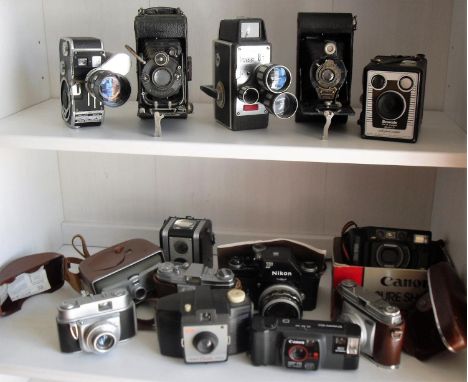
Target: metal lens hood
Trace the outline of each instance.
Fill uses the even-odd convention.
[[[296,113],[298,106],[298,101],[295,95],[288,92],[278,94],[272,93],[265,93],[262,98],[262,103],[270,113],[281,119],[286,119],[292,117]]]

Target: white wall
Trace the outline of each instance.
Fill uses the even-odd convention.
[[[193,80],[190,86],[191,99],[195,102],[210,102],[209,98],[199,90],[199,85],[212,83],[212,40],[217,38],[220,19],[241,16],[261,17],[265,20],[268,36],[273,45],[273,61],[287,65],[295,72],[297,20],[297,13],[301,11],[320,12],[351,12],[358,15],[358,29],[355,36],[355,47],[352,94],[354,106],[359,104],[359,97],[362,92],[361,85],[362,69],[376,54],[407,54],[426,53],[429,61],[426,96],[426,109],[442,109],[444,105],[452,9],[452,0],[443,1],[437,0],[299,0],[238,0],[234,1],[202,0],[127,1],[123,0],[43,0],[50,76],[50,85],[53,97],[58,97],[59,88],[58,53],[58,38],[67,35],[92,35],[103,39],[106,49],[113,51],[124,51],[124,43],[134,45],[133,21],[138,8],[142,6],[178,6],[187,14],[189,26],[189,51],[193,58]],[[132,67],[131,83],[136,90],[135,71]]]

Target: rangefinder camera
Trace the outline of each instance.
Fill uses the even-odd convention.
[[[338,286],[336,292],[336,298],[334,310],[336,315],[335,319],[341,322],[348,322],[356,324],[361,328],[361,353],[365,355],[372,361],[380,366],[394,369],[399,367],[400,361],[400,357],[403,345],[405,326],[404,320],[398,307],[392,305],[385,301],[376,293],[369,292],[356,284],[353,280],[348,279],[341,282]]]
[[[409,230],[396,228],[374,227],[362,227],[360,228],[352,228],[343,234],[342,238],[345,255],[350,263],[357,265],[374,267],[395,268],[426,269],[438,260],[440,253],[436,244],[431,242],[431,231]]]
[[[269,112],[280,118],[289,118],[295,114],[298,104],[296,97],[292,93],[286,92],[291,83],[291,72],[286,66],[271,64],[271,45],[268,41],[263,20],[255,18],[221,20],[219,31],[219,39],[214,41],[214,86],[201,86],[201,90],[211,97],[215,99],[215,119],[231,130],[240,130],[264,128],[268,126]]]
[[[104,106],[115,107],[123,105],[129,98],[131,91],[130,83],[125,76],[130,70],[131,62],[128,55],[121,53],[111,56],[106,52],[100,39],[89,37],[71,37],[60,39],[59,46],[60,63],[61,111],[63,120],[71,127],[76,128],[88,126],[97,126],[101,124],[104,118]]]
[[[419,54],[415,56],[377,56],[364,68],[363,79],[363,107],[360,121],[362,138],[388,140],[416,143],[423,116],[425,83],[427,67],[427,61],[424,55]]]
[[[344,323],[307,320],[298,320],[281,318],[254,316],[252,320],[250,357],[254,366],[267,365],[283,366],[287,368],[307,370],[332,369],[353,370],[358,368],[359,362],[359,352],[361,330],[359,326],[352,323]]]
[[[159,299],[156,308],[156,324],[161,354],[174,357],[184,358],[186,363],[202,363],[227,361],[228,355],[244,352],[248,349],[249,327],[253,310],[251,301],[241,289],[212,289],[207,286],[202,286],[192,291],[188,291],[170,295]]]
[[[232,270],[225,268],[221,268],[217,270],[207,267],[202,264],[192,263],[180,263],[164,262],[159,265],[155,274],[154,280],[156,284],[156,288],[160,297],[167,294],[192,290],[204,285],[214,288],[232,289],[235,285],[235,278]]]
[[[252,246],[251,256],[234,256],[229,259],[228,266],[239,280],[243,288],[253,300],[257,309],[262,316],[271,316],[289,318],[301,318],[304,310],[311,310],[315,308],[318,288],[321,275],[321,267],[317,262],[311,261],[297,262],[290,249],[286,247],[267,246],[257,244]]]
[[[69,353],[81,351],[102,354],[114,349],[118,342],[126,340],[135,336],[137,331],[135,305],[129,293],[124,289],[115,289],[101,294],[84,296],[63,301],[58,307],[57,326],[61,352]]]
[[[117,288],[125,288],[136,303],[146,300],[147,295],[156,288],[152,279],[154,273],[160,263],[164,261],[163,253],[159,247],[149,241],[142,239],[131,239],[101,251],[85,259],[79,266],[82,288],[91,293],[95,294],[111,290]]]
[[[160,239],[160,243],[164,252],[166,260],[174,262],[202,263],[208,267],[213,267],[213,246],[215,242],[215,237],[212,228],[212,222],[208,219],[199,219],[188,216],[184,218],[178,217],[170,217],[165,220],[159,234]]]

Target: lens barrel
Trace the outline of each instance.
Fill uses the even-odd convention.
[[[275,317],[299,319],[301,318],[303,309],[302,306],[302,298],[300,293],[294,286],[283,284],[274,284],[266,288],[261,294],[258,300],[258,309],[262,316],[267,317]]]
[[[99,69],[89,73],[85,82],[88,92],[99,101],[105,105],[111,107],[118,107],[124,104],[130,96],[131,92],[131,86],[129,81],[125,76],[106,70],[99,70]]]
[[[265,93],[261,101],[262,103],[270,113],[281,119],[286,119],[292,117],[296,113],[298,106],[298,101],[295,95],[288,92],[284,92],[279,94],[271,93]]]
[[[238,94],[238,98],[243,102],[250,105],[253,104],[257,103],[259,99],[259,93],[257,89],[253,87],[247,86],[243,86],[239,88]]]
[[[282,65],[270,64],[264,64],[258,66],[255,71],[257,81],[262,88],[267,91],[273,93],[278,93],[285,92],[289,87],[291,83],[291,74],[288,68]]]

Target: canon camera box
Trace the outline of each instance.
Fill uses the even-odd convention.
[[[343,261],[340,237],[334,239],[332,278],[333,292],[341,281],[350,278],[370,292],[375,292],[388,302],[401,308],[406,309],[412,306],[420,296],[428,290],[427,273],[426,269],[379,268],[381,267],[367,267],[347,264]]]

